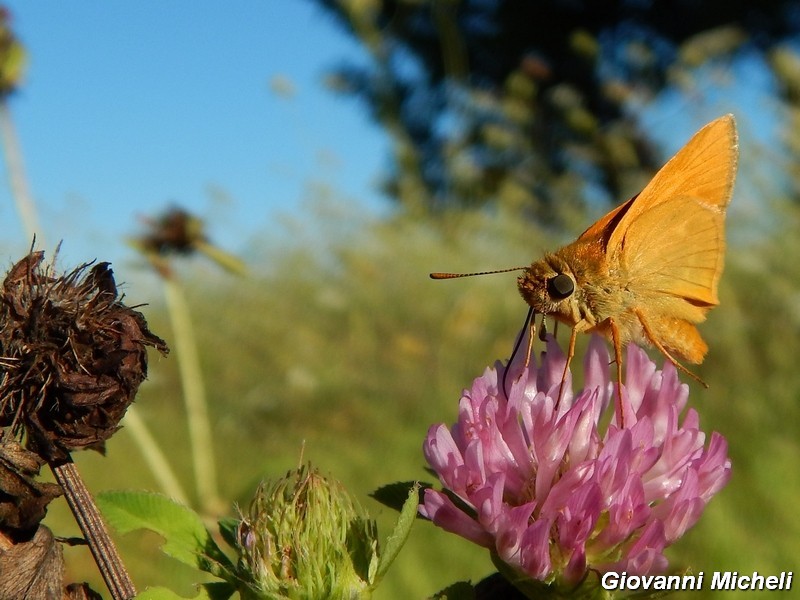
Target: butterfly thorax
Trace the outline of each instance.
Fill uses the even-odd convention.
[[[613,285],[608,262],[602,258],[598,260],[596,244],[576,242],[554,253],[545,255],[543,259],[526,268],[518,279],[518,288],[524,300],[538,313],[547,315],[582,331],[589,331],[599,326],[610,317],[615,317],[615,309],[625,305],[624,291]]]

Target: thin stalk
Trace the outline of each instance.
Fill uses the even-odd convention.
[[[11,192],[27,238],[31,241],[35,235],[40,244],[44,245],[43,233],[38,220],[35,206],[31,197],[23,164],[22,154],[6,97],[0,100],[0,133],[6,160],[6,164]]]
[[[126,413],[124,424],[133,437],[142,454],[145,461],[163,491],[173,499],[189,506],[189,500],[164,454],[142,418],[135,406],[130,406]]]
[[[166,302],[169,316],[174,331],[174,342],[182,385],[184,400],[186,409],[198,501],[203,510],[208,513],[216,513],[223,504],[218,494],[216,472],[214,457],[212,431],[207,406],[206,396],[194,332],[189,315],[188,305],[182,290],[178,283],[172,278],[163,278]]]
[[[100,572],[114,600],[130,600],[137,595],[136,589],[123,563],[93,498],[84,483],[74,463],[69,458],[68,461],[60,464],[51,464],[50,466],[56,480],[62,488],[68,504],[88,544]]]

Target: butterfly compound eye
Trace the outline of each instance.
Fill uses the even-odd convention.
[[[558,300],[564,299],[570,296],[574,291],[574,282],[569,276],[563,273],[560,273],[547,281],[547,290],[551,298]]]

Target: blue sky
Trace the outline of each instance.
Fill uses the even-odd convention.
[[[307,1],[158,2],[151,0],[124,3],[84,0],[75,3],[19,0],[5,3],[12,12],[12,26],[30,53],[25,85],[10,104],[48,249],[63,237],[63,265],[97,257],[114,260],[131,256],[118,239],[137,230],[136,215],[155,213],[172,200],[214,221],[210,230],[215,241],[237,251],[246,239],[272,227],[277,212],[297,214],[309,197],[309,181],[325,182],[371,211],[383,206],[375,184],[386,158],[387,140],[350,99],[335,96],[322,85],[326,69],[345,57],[364,60],[361,50],[318,7]],[[4,171],[0,180],[0,215],[4,233],[2,248],[11,260],[29,245],[18,221]],[[295,92],[290,98],[276,93],[270,83],[277,79],[290,81]],[[223,192],[228,202],[214,201],[214,188]]]
[[[375,186],[388,157],[389,142],[381,130],[371,124],[358,101],[333,94],[323,86],[326,70],[344,59],[367,60],[360,49],[325,13],[309,0],[158,2],[150,0],[131,2],[6,1],[13,15],[12,26],[28,50],[30,61],[23,89],[10,103],[33,195],[39,210],[47,250],[61,238],[63,267],[95,258],[114,261],[117,271],[134,257],[120,239],[138,231],[137,215],[153,215],[173,201],[208,219],[213,242],[240,254],[253,236],[279,233],[281,213],[301,217],[314,193],[311,183],[324,183],[368,212],[388,207]],[[704,123],[730,110],[737,114],[742,136],[742,167],[732,212],[758,212],[752,201],[765,194],[747,187],[748,161],[764,161],[766,156],[747,147],[754,141],[763,149],[773,146],[778,127],[769,69],[757,58],[744,56],[737,62],[727,83],[712,71],[698,77],[698,86],[687,94],[668,90],[643,111],[641,119],[667,151],[674,152]],[[4,170],[0,170],[0,221],[4,228],[0,251],[9,263],[29,246],[12,203]],[[289,97],[275,92],[274,81],[289,81],[295,92]]]

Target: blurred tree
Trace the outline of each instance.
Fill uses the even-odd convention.
[[[693,70],[711,61],[725,66],[740,52],[756,49],[770,59],[789,96],[797,103],[800,124],[800,60],[784,42],[800,28],[800,3],[796,0],[707,0],[410,0],[316,0],[367,48],[373,61],[369,65],[342,64],[328,77],[332,89],[361,98],[395,142],[392,170],[385,182],[385,192],[409,209],[438,209],[450,206],[479,206],[495,201],[507,203],[546,223],[559,224],[577,211],[584,211],[588,196],[613,203],[638,190],[659,163],[644,132],[637,129],[634,110],[666,86],[690,84]]]

